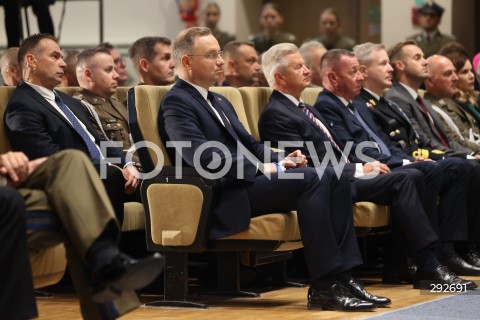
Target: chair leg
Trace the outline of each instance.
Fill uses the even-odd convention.
[[[209,295],[215,295],[233,297],[259,297],[260,295],[256,293],[249,292],[245,292],[240,290],[240,260],[238,252],[221,252],[217,254],[217,283],[218,291],[206,293]]]
[[[273,280],[269,285],[276,287],[293,287],[302,288],[307,285],[298,282],[288,281],[287,276],[287,262],[285,261],[281,261],[261,266],[262,269],[272,276]]]
[[[160,307],[164,306],[194,308],[207,308],[208,306],[204,304],[188,301],[187,302],[188,292],[188,253],[166,252],[165,257],[164,286],[164,300],[151,302],[145,304],[146,307]]]

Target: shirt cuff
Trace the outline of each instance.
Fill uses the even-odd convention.
[[[403,159],[402,167],[403,166],[413,163],[411,161],[407,159]]]
[[[361,163],[355,163],[356,167],[354,175],[355,178],[360,178],[364,176],[365,175],[363,169],[363,164]]]

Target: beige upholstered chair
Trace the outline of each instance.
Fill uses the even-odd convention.
[[[382,228],[390,225],[390,216],[388,207],[367,202],[362,202],[354,204],[354,222],[358,232],[363,234],[368,232],[374,228]],[[244,102],[245,111],[250,129],[258,135],[258,121],[261,114],[268,101],[273,90],[269,88],[244,87],[239,89]],[[309,105],[313,106],[319,93],[321,92],[322,88],[307,88],[302,94],[301,98]]]
[[[238,263],[239,251],[260,251],[271,252],[277,250],[290,250],[302,247],[296,213],[275,213],[253,218],[248,229],[241,233],[213,241],[207,241],[208,218],[212,199],[214,182],[202,178],[191,168],[183,168],[183,178],[179,179],[175,178],[175,169],[159,136],[157,120],[160,103],[170,87],[147,86],[136,86],[130,90],[128,98],[129,122],[134,140],[151,142],[158,147],[157,153],[152,149],[143,148],[138,151],[143,166],[148,173],[156,166],[160,156],[163,160],[164,166],[160,173],[151,179],[145,179],[142,184],[142,196],[145,207],[146,219],[147,246],[150,251],[165,251],[166,262],[165,271],[165,293],[163,302],[156,302],[155,305],[172,305],[191,306],[196,304],[186,302],[188,291],[188,276],[187,261],[189,252],[202,252],[208,250],[218,252],[221,266],[233,271],[219,281],[220,289],[231,292],[239,290]],[[235,107],[240,119],[246,120],[240,93],[235,88],[212,88],[213,91],[220,93],[229,99]]]
[[[65,249],[63,243],[57,245],[50,248],[34,252],[30,252],[30,259],[34,284],[35,288],[39,288],[52,285],[60,281],[66,269],[66,262]],[[0,87],[0,154],[10,151],[10,146],[6,137],[4,126],[4,115],[6,107],[16,87]]]

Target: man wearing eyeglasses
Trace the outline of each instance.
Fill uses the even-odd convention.
[[[268,213],[297,210],[299,225],[305,250],[305,254],[313,289],[308,293],[308,307],[312,309],[324,309],[348,311],[360,311],[376,309],[377,304],[351,295],[340,282],[340,278],[349,278],[349,270],[362,263],[355,234],[351,201],[351,180],[344,175],[338,178],[332,168],[327,168],[319,175],[314,168],[307,167],[306,157],[297,149],[282,160],[261,142],[255,140],[245,129],[236,115],[233,106],[225,97],[208,90],[223,74],[223,60],[219,44],[208,28],[190,28],[180,32],[173,45],[173,58],[180,78],[162,101],[158,119],[159,132],[165,144],[182,142],[181,155],[183,163],[191,167],[200,168],[215,176],[216,197],[213,208],[209,238],[216,239],[242,232],[249,227],[250,218]],[[180,150],[169,147],[168,151],[173,159]],[[382,297],[374,297],[388,304],[389,300]],[[253,157],[247,157],[243,150],[248,150]],[[222,176],[219,171],[226,171]]]
[[[104,42],[99,45],[99,47],[102,47],[108,49],[110,53],[113,58],[115,66],[115,71],[117,72],[118,76],[118,86],[122,86],[126,84],[128,80],[128,76],[126,68],[126,62],[123,58],[118,50],[113,45],[108,42]]]

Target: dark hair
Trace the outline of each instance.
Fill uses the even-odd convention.
[[[111,43],[107,42],[103,42],[98,45],[98,47],[100,47],[107,48],[105,49],[111,50],[115,48]]]
[[[461,44],[457,42],[451,42],[441,47],[437,54],[440,55],[446,56],[453,53],[456,53],[464,55],[468,57],[469,55],[468,50]]]
[[[129,55],[135,67],[138,68],[140,59],[145,58],[150,62],[155,57],[155,53],[154,46],[158,43],[170,46],[172,44],[171,40],[165,37],[150,36],[146,37],[143,37],[135,41],[132,45],[129,50]]]
[[[395,70],[395,61],[403,59],[403,54],[402,50],[404,46],[411,45],[415,45],[416,47],[417,43],[413,40],[408,40],[406,41],[400,42],[396,44],[388,50],[388,55],[392,66]]]
[[[49,39],[57,43],[58,43],[56,38],[52,35],[46,33],[42,33],[40,34],[35,34],[31,36],[30,36],[24,40],[19,48],[18,57],[18,64],[20,65],[21,69],[23,69],[24,61],[27,54],[31,52],[36,50],[41,40],[45,39]]]
[[[95,55],[99,53],[104,53],[110,55],[110,50],[105,47],[98,46],[93,48],[88,48],[79,53],[77,57],[77,65],[79,65],[85,61],[91,58]]]
[[[443,55],[448,58],[451,61],[455,68],[458,73],[464,66],[467,60],[468,62],[469,60],[469,58],[465,55],[461,53],[457,52],[453,52]]]
[[[250,41],[245,41],[236,40],[228,42],[224,47],[223,50],[225,58],[229,57],[236,56],[237,53],[240,47],[240,46],[245,45],[255,48],[254,43]]]
[[[206,27],[192,27],[181,31],[177,36],[174,41],[172,50],[172,54],[175,65],[178,67],[180,66],[180,62],[182,55],[191,54],[191,50],[192,50],[195,44],[196,38],[202,36],[207,36],[212,34],[210,29]]]
[[[355,57],[355,54],[351,51],[343,49],[330,49],[332,50],[328,50],[322,58],[320,64],[321,62],[321,67],[322,71],[327,69],[326,67],[331,65],[332,67],[333,63],[337,62],[344,56],[351,57]]]

